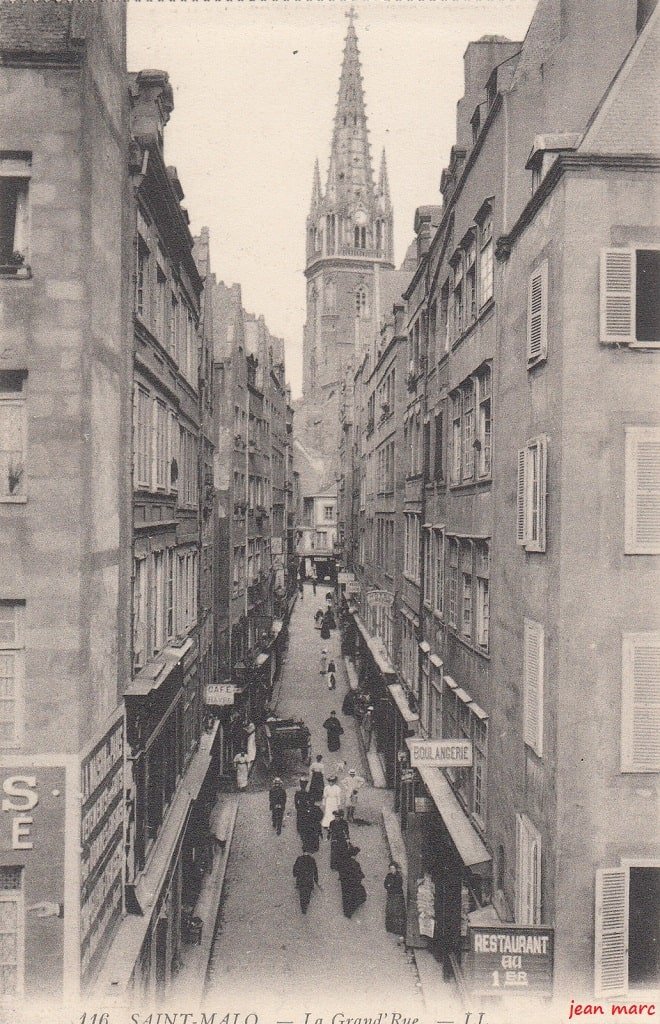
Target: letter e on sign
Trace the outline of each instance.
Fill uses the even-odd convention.
[[[29,850],[33,849],[33,842],[29,839],[30,833],[30,827],[33,822],[32,817],[26,816],[21,816],[13,819],[12,826],[12,850]]]

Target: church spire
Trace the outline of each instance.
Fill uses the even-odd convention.
[[[389,206],[390,202],[389,184],[386,157],[385,149],[383,148],[382,152],[379,178],[378,193],[379,197],[383,199],[385,207]]]
[[[313,215],[317,211],[322,199],[319,162],[316,157],[314,168],[312,193],[310,207],[310,215]]]
[[[338,195],[353,200],[373,196],[373,175],[369,148],[367,124],[362,77],[355,24],[356,13],[352,7],[348,12],[349,24],[346,36],[333,134],[330,166],[335,174]]]

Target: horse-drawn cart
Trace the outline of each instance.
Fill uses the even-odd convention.
[[[303,721],[291,718],[286,719],[270,716],[260,728],[260,748],[265,761],[270,766],[274,760],[280,759],[285,750],[298,750],[304,764],[309,766],[311,759],[311,733]]]

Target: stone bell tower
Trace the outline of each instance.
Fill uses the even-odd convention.
[[[311,203],[307,221],[306,251],[307,313],[303,344],[303,401],[317,404],[332,400],[345,376],[348,363],[355,365],[364,347],[372,338],[379,306],[379,279],[381,271],[393,269],[393,218],[384,150],[382,154],[378,185],[374,186],[363,85],[354,19],[356,15],[352,9],[348,12],[349,24],[346,36],[325,192],[322,191],[318,160],[314,169]],[[330,439],[335,447],[336,418]]]

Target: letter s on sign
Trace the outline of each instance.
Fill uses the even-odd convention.
[[[2,810],[25,812],[32,810],[38,805],[39,797],[36,791],[37,781],[35,776],[11,776],[4,780],[2,786],[5,797],[2,801]]]

